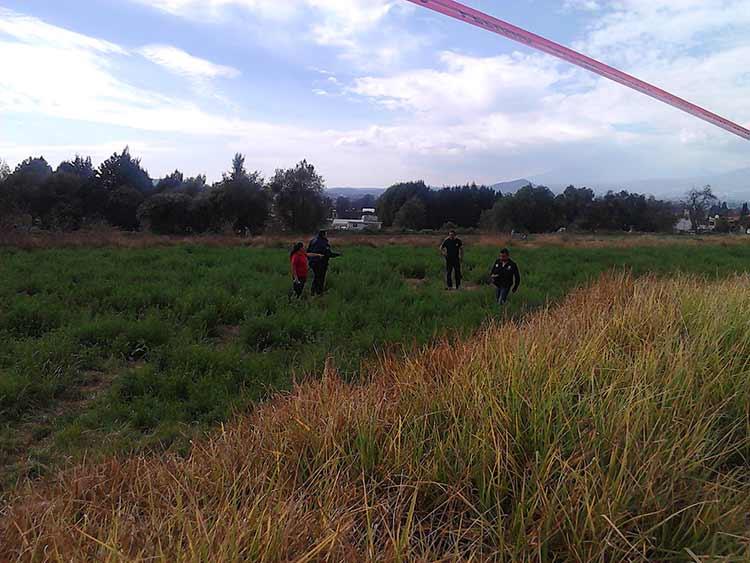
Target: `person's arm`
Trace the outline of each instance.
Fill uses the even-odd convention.
[[[513,271],[514,278],[514,282],[513,293],[517,292],[520,286],[521,280],[520,272],[518,266],[514,264],[514,273]]]
[[[497,262],[495,262],[491,268],[491,272],[490,279],[494,281],[496,279],[500,276],[496,272],[497,266]]]
[[[290,260],[290,267],[292,278],[294,282],[298,282],[298,279],[295,270],[294,265],[294,261],[292,260]]]
[[[443,257],[447,257],[446,243],[445,239],[441,244],[440,249],[441,254]]]

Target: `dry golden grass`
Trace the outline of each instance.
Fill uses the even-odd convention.
[[[161,236],[148,233],[131,233],[109,228],[99,228],[69,233],[35,232],[29,233],[0,231],[0,247],[17,248],[27,250],[54,248],[119,248],[132,249],[192,245],[200,245],[210,247],[227,247],[244,246],[260,248],[269,247],[290,246],[306,236],[297,234],[275,234],[252,237],[244,237],[229,235]],[[512,239],[509,234],[498,233],[461,234],[462,239],[470,245],[525,248],[551,247],[578,248],[627,248],[681,244],[693,245],[710,244],[727,246],[741,244],[750,244],[750,237],[743,235],[676,236],[672,235],[628,234],[552,234],[532,235],[528,240]],[[339,233],[331,232],[330,237],[335,246],[361,246],[378,247],[399,245],[404,246],[438,246],[444,237],[445,233],[425,234],[404,234],[387,232],[374,234]]]
[[[750,277],[710,284],[690,279],[667,281],[608,276],[591,288],[576,292],[557,308],[530,316],[526,321],[490,327],[472,340],[429,347],[407,361],[383,359],[367,385],[343,384],[330,365],[323,380],[306,384],[196,444],[190,457],[136,457],[74,467],[53,480],[29,483],[19,490],[0,520],[0,560],[9,561],[528,561],[748,560],[750,556],[750,483],[747,479],[750,423]]]

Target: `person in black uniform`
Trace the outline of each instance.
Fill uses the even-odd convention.
[[[441,246],[441,252],[445,258],[446,262],[446,280],[448,289],[453,289],[453,278],[455,273],[455,289],[460,289],[462,279],[461,266],[464,255],[463,243],[456,235],[455,231],[451,230],[448,237],[443,242]]]
[[[520,272],[516,263],[510,259],[510,254],[509,249],[505,248],[501,250],[498,260],[494,263],[491,274],[492,283],[496,286],[496,297],[498,304],[502,305],[507,303],[511,290],[514,294],[518,290],[521,280]]]
[[[320,231],[316,237],[310,241],[307,251],[309,258],[309,265],[313,272],[313,280],[311,288],[312,295],[322,295],[325,290],[325,282],[330,258],[335,258],[341,255],[332,251],[331,246],[328,240],[326,231]]]

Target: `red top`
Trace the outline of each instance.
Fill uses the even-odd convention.
[[[304,250],[300,250],[292,255],[291,259],[292,269],[297,278],[306,278],[308,274],[308,259],[307,254]]]

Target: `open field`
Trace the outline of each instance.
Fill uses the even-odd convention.
[[[716,282],[688,278],[664,279],[611,275],[565,299],[561,306],[529,315],[524,320],[490,326],[470,340],[441,342],[403,360],[390,358],[373,365],[369,384],[347,384],[330,366],[322,380],[303,385],[197,443],[190,456],[164,455],[85,464],[55,479],[23,487],[0,525],[0,560],[261,561],[444,561],[467,560],[524,561],[744,561],[750,559],[750,483],[747,479],[750,449],[750,278],[744,276]],[[700,255],[691,258],[713,271]],[[584,264],[591,255],[577,255]]]
[[[199,430],[229,419],[235,409],[244,410],[273,391],[290,389],[294,380],[319,377],[328,358],[346,380],[369,378],[374,356],[399,353],[448,334],[453,339],[468,337],[489,319],[500,318],[490,288],[484,285],[496,249],[470,246],[466,266],[467,291],[447,294],[442,288],[442,262],[434,248],[395,246],[376,247],[346,246],[344,257],[333,262],[328,295],[322,299],[289,304],[287,252],[278,248],[171,246],[137,249],[107,248],[98,249],[0,250],[0,456],[0,471],[6,484],[22,475],[34,476],[60,464],[64,455],[82,456],[143,449],[172,447],[184,452],[188,440]],[[635,274],[689,272],[712,278],[746,270],[750,264],[750,245],[731,244],[726,246],[686,245],[611,248],[519,247],[515,253],[524,273],[523,288],[504,315],[512,318],[564,296],[567,292],[613,268],[628,268]]]

